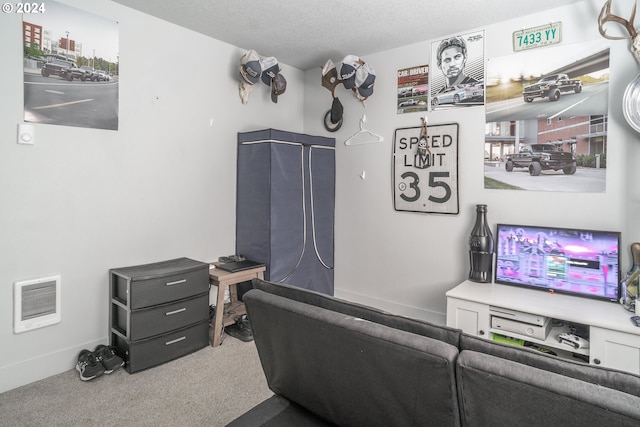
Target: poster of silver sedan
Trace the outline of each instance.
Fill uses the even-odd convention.
[[[23,11],[22,33],[24,58],[24,122],[113,130],[118,130],[118,100],[119,80],[118,26],[117,22],[53,1],[37,2],[38,7]]]

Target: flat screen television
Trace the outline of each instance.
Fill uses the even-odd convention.
[[[619,232],[589,230],[508,224],[498,224],[495,245],[495,283],[520,286],[535,289],[618,302],[619,298],[619,286],[621,277],[619,249],[621,236]]]

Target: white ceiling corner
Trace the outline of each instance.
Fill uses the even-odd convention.
[[[533,2],[516,2],[512,0],[404,0],[398,3],[385,0],[301,0],[277,2],[268,2],[252,0],[113,0],[120,4],[244,49],[254,49],[262,56],[275,56],[282,63],[304,70],[322,66],[326,59],[341,60],[347,53],[363,57],[367,55],[511,19],[573,3],[580,0],[537,0]]]

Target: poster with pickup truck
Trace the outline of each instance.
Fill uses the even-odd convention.
[[[503,57],[496,57],[487,59],[486,99],[485,108],[486,121],[484,148],[484,188],[544,191],[581,192],[604,192],[606,188],[609,68],[609,46],[605,39],[596,39],[585,42],[568,44],[556,43],[534,49],[522,49]]]
[[[582,81],[579,79],[570,79],[566,73],[546,75],[534,84],[523,87],[523,96],[525,102],[531,102],[537,98],[548,98],[549,101],[557,101],[562,93],[572,92],[579,93],[582,91]]]

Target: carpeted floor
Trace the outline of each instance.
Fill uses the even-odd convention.
[[[267,386],[254,343],[246,343],[227,336],[220,347],[208,347],[191,354],[145,371],[129,374],[122,369],[87,382],[80,381],[78,371],[70,370],[34,383],[0,394],[0,427],[53,426],[223,426],[273,394]]]

